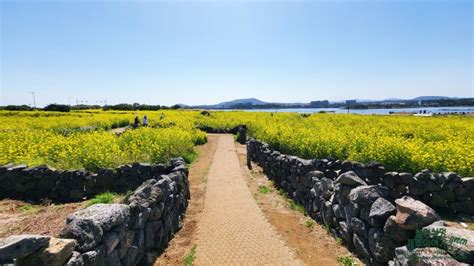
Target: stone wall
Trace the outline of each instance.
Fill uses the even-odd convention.
[[[60,234],[61,239],[52,238],[45,236],[13,236],[0,240],[0,264],[14,260],[19,265],[152,265],[156,258],[165,248],[175,232],[179,229],[190,197],[188,179],[188,172],[184,159],[175,159],[170,163],[171,173],[146,180],[126,198],[123,204],[97,204],[69,215],[65,227]],[[68,243],[64,248],[58,248],[57,241]],[[52,263],[53,257],[57,263]]]
[[[85,200],[105,191],[120,193],[124,193],[135,189],[146,180],[159,177],[161,175],[170,173],[172,169],[173,165],[155,164],[155,165],[140,163],[129,165],[123,165],[113,169],[101,169],[96,172],[81,170],[57,170],[47,166],[29,167],[25,165],[8,165],[0,166],[0,199],[6,198],[37,201],[43,199],[48,199],[57,202],[72,202]]]
[[[252,160],[259,164],[269,179],[273,180],[276,186],[285,190],[290,198],[302,205],[310,216],[327,227],[333,236],[339,238],[367,264],[375,265],[391,263],[396,264],[414,253],[410,252],[401,252],[399,247],[404,247],[415,235],[417,229],[421,229],[441,219],[429,205],[437,209],[451,208],[455,211],[473,214],[474,178],[462,178],[454,173],[437,174],[426,171],[417,174],[388,172],[381,165],[374,163],[366,165],[354,162],[327,159],[321,160],[305,160],[295,156],[285,155],[273,150],[265,143],[250,139],[247,143],[247,156],[249,168]],[[460,258],[464,262],[474,262],[474,258]],[[474,238],[471,230],[465,230],[464,234]],[[472,244],[468,253],[474,256],[474,248]],[[400,251],[397,258],[395,250]],[[448,259],[451,254],[448,249]]]
[[[200,126],[197,128],[207,133],[226,134],[230,134],[237,135],[237,142],[242,143],[240,144],[245,144],[247,139],[247,126],[245,125],[240,125],[233,128],[214,128],[206,126]]]

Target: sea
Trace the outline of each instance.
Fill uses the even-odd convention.
[[[350,109],[350,110],[339,108],[292,108],[270,109],[252,109],[244,110],[242,111],[255,112],[285,112],[308,113],[316,113],[323,112],[341,114],[345,114],[349,113],[353,114],[374,115],[385,115],[394,113],[431,114],[474,114],[474,106],[468,106],[466,107],[430,107],[408,108],[375,109]],[[237,110],[231,109],[227,109],[223,111],[235,111]]]

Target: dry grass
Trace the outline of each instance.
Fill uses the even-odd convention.
[[[0,201],[0,237],[4,237],[17,234],[36,234],[57,236],[64,226],[67,215],[76,211],[82,209],[86,206],[87,202],[60,204],[54,204],[47,202],[40,204],[30,204],[22,201],[5,199]]]

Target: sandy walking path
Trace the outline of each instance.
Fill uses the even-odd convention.
[[[262,212],[253,198],[249,189],[246,184],[241,171],[240,165],[232,135],[220,135],[212,164],[208,175],[207,188],[202,216],[198,226],[197,249],[195,265],[296,265],[301,263],[287,246],[270,224],[266,221]]]

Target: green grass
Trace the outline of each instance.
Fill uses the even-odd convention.
[[[198,153],[194,150],[193,151],[188,153],[184,155],[183,154],[183,158],[187,164],[191,165],[198,157]]]
[[[189,266],[193,265],[194,261],[196,257],[196,250],[197,246],[195,244],[191,249],[189,253],[185,256],[184,260],[184,264],[185,266]]]
[[[311,228],[313,227],[315,223],[314,222],[312,219],[307,219],[305,223],[306,227]]]
[[[322,224],[323,229],[325,229],[328,234],[329,234],[331,230],[331,226],[330,225]]]
[[[279,194],[287,199],[288,199],[288,193],[282,189],[279,189],[278,192]]]
[[[342,239],[338,237],[335,238],[337,244],[341,245],[342,243]]]
[[[23,212],[36,212],[38,209],[38,207],[33,205],[28,205],[30,204],[22,206],[21,205],[20,210]]]
[[[258,191],[262,194],[269,194],[272,190],[272,189],[266,186],[262,185],[260,187],[259,185]]]
[[[91,206],[95,204],[100,204],[100,203],[104,204],[108,204],[112,203],[117,195],[113,193],[107,192],[97,195],[92,199],[88,202],[87,207]]]
[[[337,260],[341,265],[348,266],[353,266],[357,265],[357,264],[354,259],[351,255],[346,255],[348,256],[341,256],[337,258]]]
[[[281,188],[282,189],[278,189],[278,194],[285,198],[288,204],[289,208],[290,208],[299,212],[303,214],[306,214],[306,210],[305,209],[302,205],[297,203],[288,197],[288,193]]]
[[[299,212],[305,214],[305,210],[303,206],[290,199],[288,199],[288,203],[290,208]]]
[[[127,190],[125,194],[123,194],[122,198],[121,203],[125,203],[132,194],[133,196],[134,191],[130,190]]]

